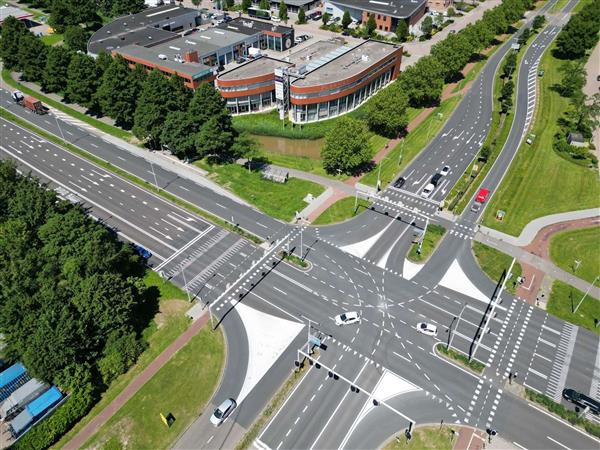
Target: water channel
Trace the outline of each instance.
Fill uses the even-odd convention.
[[[314,140],[304,139],[292,139],[280,137],[256,135],[252,135],[266,152],[287,155],[300,156],[307,157],[311,159],[320,159],[320,152],[325,140],[323,138]]]

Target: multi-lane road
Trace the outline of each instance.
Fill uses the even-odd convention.
[[[117,148],[94,133],[51,114],[42,118],[12,104],[7,90],[0,91],[2,107],[154,185],[154,173],[161,188],[221,218],[233,221],[267,241],[261,248],[8,121],[0,120],[0,157],[14,159],[23,170],[32,172],[51,185],[73,193],[94,215],[116,229],[125,238],[152,250],[152,268],[187,289],[201,308],[208,304],[226,335],[228,346],[226,369],[213,403],[233,396],[239,404],[235,414],[218,430],[209,425],[206,413],[193,423],[175,444],[177,448],[232,448],[293,368],[299,350],[306,352],[307,331],[322,338],[323,345],[313,356],[317,360],[253,444],[258,448],[374,448],[407,426],[409,421],[465,424],[481,428],[494,427],[507,440],[522,448],[598,448],[599,441],[540,411],[505,388],[507,372],[519,372],[518,382],[558,400],[564,387],[574,387],[597,398],[600,382],[599,336],[559,320],[509,295],[479,271],[469,247],[479,217],[468,211],[453,222],[437,215],[438,206],[478,152],[490,125],[493,76],[510,46],[510,40],[494,53],[468,93],[438,135],[402,174],[407,180],[402,189],[388,188],[375,201],[375,208],[344,224],[318,228],[291,226],[265,216],[258,211],[156,165],[151,167],[146,159]],[[483,183],[493,191],[497,188],[520,144],[535,108],[535,75],[537,63],[565,20],[556,16],[527,49],[519,73],[514,121],[506,146]],[[411,266],[404,257],[414,234],[428,221],[441,223],[450,231],[433,257],[422,269]],[[448,341],[452,333],[452,347],[487,365],[482,376],[472,374],[438,356],[434,348]],[[429,201],[418,196],[428,178],[446,164],[452,168]],[[311,267],[304,272],[280,260],[278,251],[289,247],[305,256]],[[361,323],[337,328],[332,318],[343,311],[359,311]],[[437,338],[416,333],[416,322],[430,322],[438,327]],[[568,12],[576,2],[570,1],[562,11]]]

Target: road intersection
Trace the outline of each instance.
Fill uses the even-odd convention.
[[[492,426],[521,448],[598,448],[598,441],[539,411],[505,390],[507,372],[520,373],[518,381],[559,401],[562,388],[576,386],[598,398],[600,369],[598,336],[559,320],[505,293],[481,273],[469,248],[479,216],[468,212],[453,222],[436,214],[440,202],[476,155],[490,125],[493,75],[510,45],[510,40],[493,54],[470,91],[435,139],[407,169],[404,190],[389,188],[374,199],[374,207],[347,223],[319,228],[286,225],[164,169],[150,167],[143,159],[123,154],[97,136],[65,122],[39,117],[8,104],[8,92],[0,92],[3,107],[57,136],[68,131],[72,143],[153,184],[155,174],[160,187],[224,219],[232,221],[267,241],[261,248],[85,160],[8,121],[1,120],[0,157],[16,160],[23,171],[31,171],[55,188],[59,187],[77,195],[93,215],[116,229],[124,237],[153,251],[152,267],[187,290],[202,309],[208,305],[227,335],[228,353],[225,374],[213,401],[236,396],[240,406],[230,420],[215,431],[203,414],[175,444],[176,448],[231,448],[250,425],[292,369],[299,350],[305,351],[308,318],[314,324],[307,332],[321,336],[323,343],[307,373],[253,445],[258,448],[375,448],[408,425],[407,417],[418,423],[459,423],[484,428]],[[520,68],[515,121],[505,148],[483,184],[497,189],[526,131],[532,110],[530,74],[563,22],[552,23],[530,45]],[[450,232],[425,268],[407,277],[405,255],[416,230],[422,229],[426,220],[443,224]],[[452,347],[464,353],[472,352],[473,342],[479,341],[474,358],[487,366],[483,376],[475,375],[440,357],[434,347],[448,342],[452,325]],[[447,163],[452,168],[430,202],[417,196],[429,177]],[[278,251],[289,248],[307,259],[310,268],[304,271],[282,261]],[[338,328],[332,319],[342,311],[353,310],[361,314],[360,324]],[[438,326],[436,339],[417,333],[415,324],[424,321]],[[569,11],[576,2],[570,1],[563,11]]]

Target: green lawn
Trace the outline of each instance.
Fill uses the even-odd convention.
[[[600,227],[596,226],[591,228],[586,228],[558,233],[552,237],[550,244],[550,255],[553,261],[561,268],[591,283],[594,281],[595,277],[600,275]],[[575,259],[580,261],[579,267],[575,271]]]
[[[398,435],[399,439],[394,438],[383,447],[383,450],[416,449],[419,450],[452,450],[456,438],[452,441],[451,426],[443,426],[440,430],[439,426],[414,427],[412,434],[412,438],[407,445],[403,430],[399,430]],[[459,427],[454,430],[457,431]]]
[[[419,243],[413,243],[407,255],[407,259],[416,263],[421,263],[427,260],[433,252],[446,232],[446,230],[443,226],[437,225],[429,225],[425,234],[420,255],[417,251],[419,247]]]
[[[55,444],[53,448],[63,448],[66,444],[72,438],[126,388],[133,379],[140,373],[170,344],[188,328],[189,322],[184,313],[189,307],[186,294],[176,286],[160,277],[155,272],[148,270],[144,278],[145,285],[158,291],[159,309],[153,320],[143,333],[148,348],[143,352],[134,366],[126,373],[117,378],[102,395],[99,401],[85,417],[80,420],[62,439]]]
[[[557,280],[553,284],[549,300],[546,308],[547,312],[569,322],[592,331],[600,335],[600,327],[595,327],[594,319],[600,320],[600,302],[596,299],[588,295],[575,314],[572,312],[584,295],[584,293],[567,284]]]
[[[381,174],[382,188],[393,180],[397,174],[407,166],[417,154],[421,152],[442,127],[452,113],[461,98],[460,94],[443,101],[425,120],[406,136],[404,143],[400,142],[388,155],[381,163]],[[378,173],[378,166],[360,179],[361,183],[372,186],[376,186]],[[399,165],[398,162],[402,151],[402,157]],[[442,114],[441,118],[437,114]]]
[[[311,223],[314,225],[324,225],[336,223],[349,219],[360,213],[370,206],[370,202],[363,199],[358,199],[358,207],[355,211],[355,197],[347,197],[337,201],[324,211],[316,220]]]
[[[495,249],[478,242],[473,241],[472,249],[475,257],[483,272],[490,278],[492,282],[497,283],[500,279],[504,271],[508,269],[512,261],[512,257],[501,252]],[[516,280],[522,273],[522,266],[516,261],[512,273],[512,278],[506,282],[505,287],[508,292],[514,294],[516,290]]]
[[[255,206],[267,214],[278,219],[289,221],[293,219],[296,211],[301,212],[307,204],[303,200],[307,194],[311,194],[315,197],[319,196],[325,189],[322,185],[291,177],[286,183],[282,184],[262,179],[260,172],[254,171],[250,172],[245,168],[237,164],[208,164],[205,159],[194,163],[210,173],[209,177],[214,181]]]
[[[224,361],[225,351],[223,335],[220,331],[213,332],[210,327],[205,327],[180,350],[82,447],[109,449],[122,448],[145,449],[167,449],[173,442],[204,410],[218,384]],[[169,428],[161,421],[160,413],[167,417],[172,416],[174,420]]]
[[[265,154],[270,163],[277,165],[302,171],[342,181],[346,180],[351,177],[347,175],[336,175],[328,174],[323,167],[321,160],[302,156],[291,155],[269,152],[265,152]],[[371,152],[373,156],[384,147],[388,139],[377,134],[372,134],[369,140],[371,148]]]
[[[50,34],[42,35],[41,40],[47,45],[52,46],[57,44],[63,40],[63,35],[58,33],[54,33]]]
[[[532,131],[537,137],[531,146],[523,144],[515,158],[503,182],[486,209],[484,220],[485,225],[517,237],[525,225],[535,218],[561,212],[597,207],[600,203],[600,184],[597,171],[580,166],[558,156],[552,148],[553,136],[558,130],[557,120],[568,107],[568,100],[549,88],[559,82],[561,77],[558,69],[563,62],[556,60],[548,50],[542,59],[541,69],[545,69],[545,75],[540,80],[540,93],[535,122]],[[494,220],[497,209],[506,210],[506,215],[502,223]]]

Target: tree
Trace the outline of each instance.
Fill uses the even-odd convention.
[[[111,15],[114,17],[124,16],[124,15],[137,13],[143,10],[145,5],[145,0],[113,0],[112,2]]]
[[[0,56],[6,69],[20,69],[22,61],[19,58],[20,42],[22,38],[30,33],[21,21],[12,16],[8,16],[3,22],[2,27],[0,27]]]
[[[425,36],[430,37],[432,33],[433,27],[433,21],[431,17],[432,16],[426,16],[424,20],[422,21],[420,29]]]
[[[175,155],[181,159],[189,159],[197,156],[195,143],[197,130],[191,122],[188,113],[181,111],[172,111],[167,116],[162,129],[161,142]]]
[[[279,5],[279,11],[278,15],[280,19],[286,23],[287,23],[288,19],[287,5],[286,4],[284,0],[281,0],[280,4]]]
[[[39,38],[30,33],[28,33],[21,38],[20,43],[20,47],[18,52],[18,56],[21,61],[22,73],[22,78],[28,81],[38,81],[42,80],[46,63],[47,50],[48,48]]]
[[[532,24],[533,29],[537,31],[543,27],[545,23],[546,19],[544,15],[540,14],[535,17]]]
[[[590,97],[585,95],[582,93],[578,93],[578,95],[574,95],[570,100],[571,109],[567,112],[567,116],[575,130],[580,131],[585,137],[590,137],[593,130],[597,128],[600,124],[600,93],[597,93]]]
[[[97,18],[97,6],[95,0],[52,0],[50,11],[50,15],[48,23],[53,28],[60,33],[64,33],[67,27],[95,21]]]
[[[202,0],[192,0],[192,4],[198,8],[199,8],[202,2]]]
[[[582,12],[571,17],[571,18],[558,35],[556,42],[556,55],[563,59],[578,59],[584,56],[585,52],[593,47],[597,41],[598,30],[600,26],[600,17],[593,16],[589,21],[586,16],[582,16]]]
[[[449,7],[447,11],[447,13],[448,17],[452,17],[456,16],[456,13],[454,8],[453,7]]]
[[[409,29],[407,24],[405,20],[399,20],[397,24],[396,31],[396,35],[397,39],[401,42],[405,42],[409,35]]]
[[[348,10],[345,10],[342,19],[341,24],[343,29],[348,29],[349,25],[352,23],[352,19]]]
[[[72,56],[67,71],[67,87],[65,91],[65,98],[70,102],[78,103],[89,108],[93,106],[92,100],[100,81],[100,74],[95,61],[92,57],[83,54],[77,53]]]
[[[256,139],[246,132],[241,132],[235,139],[233,144],[231,148],[231,157],[236,158],[246,158],[250,161],[255,160],[262,156],[261,148],[259,144]]]
[[[67,86],[67,71],[71,57],[71,52],[63,46],[53,46],[49,48],[44,72],[42,78],[42,89],[46,92],[63,92]]]
[[[297,23],[300,24],[306,24],[307,22],[306,15],[305,11],[303,7],[300,7],[298,14],[298,18]]]
[[[529,27],[525,27],[527,28],[524,28],[518,39],[518,43],[522,46],[526,44],[531,35],[531,30]]]
[[[323,26],[327,26],[331,18],[331,15],[327,12],[322,15],[322,20]]]
[[[233,127],[231,117],[219,92],[211,85],[207,83],[202,83],[196,90],[189,106],[188,113],[191,121],[196,129],[200,129],[201,126],[211,118],[215,118],[227,131],[232,131]]]
[[[401,84],[403,90],[407,95],[411,106],[418,108],[426,106],[431,106],[437,103],[440,98],[444,83],[444,68],[437,59],[430,56],[425,56],[417,61],[414,65],[407,67],[399,76],[397,82]]]
[[[103,51],[101,51],[97,57],[96,59],[96,63],[100,74],[103,74],[108,68],[111,64],[113,60],[113,58],[110,53]]]
[[[70,49],[74,51],[78,51],[86,53],[87,49],[87,43],[89,38],[89,34],[79,25],[75,25],[67,27],[67,28],[64,34],[64,42],[66,46]]]
[[[406,95],[403,91],[401,85],[397,83],[394,83],[369,100],[366,105],[366,110],[367,122],[370,130],[389,138],[395,138],[406,129],[408,122],[407,112],[408,103],[408,99]]]
[[[241,5],[242,10],[244,13],[248,13],[248,9],[252,6],[252,0],[242,0]],[[200,3],[199,1],[198,4]],[[198,6],[197,4],[196,6]]]
[[[103,113],[114,119],[117,125],[126,128],[132,128],[137,98],[141,90],[141,85],[134,77],[134,73],[129,67],[127,62],[118,54],[103,75],[101,83],[96,93],[96,99]]]
[[[102,358],[98,361],[98,365],[102,378],[103,384],[108,385],[117,377],[128,369],[136,360],[141,353],[143,349],[133,330],[127,331],[115,330],[109,333],[103,352]]]
[[[196,150],[198,157],[213,156],[223,159],[229,156],[231,145],[233,141],[234,135],[232,128],[227,127],[220,123],[216,117],[212,117],[203,123],[198,134],[196,136]]]
[[[516,68],[517,60],[517,53],[513,51],[510,51],[507,56],[504,65],[502,66],[502,70],[503,78],[511,78]]]
[[[361,122],[346,116],[339,118],[333,129],[327,134],[324,145],[321,151],[321,158],[323,162],[323,166],[328,173],[334,174],[338,172],[349,174],[356,174],[371,160],[371,151],[369,145],[369,132],[366,126]]]
[[[587,73],[585,69],[585,65],[583,60],[572,61],[574,62],[568,61],[558,69],[562,74],[562,78],[558,87],[561,95],[565,97],[571,97],[580,92],[586,82]]]
[[[260,3],[260,9],[267,10],[271,9],[270,8],[269,0],[261,0]]]
[[[377,27],[374,14],[369,14],[369,17],[366,24],[365,31],[367,36],[373,36]]]
[[[439,61],[444,69],[444,79],[449,82],[457,78],[464,67],[470,59],[473,53],[474,49],[472,42],[461,33],[449,35],[446,39],[434,45],[431,50],[431,55]]]
[[[506,115],[511,108],[513,104],[512,96],[514,89],[514,83],[512,80],[508,80],[503,86],[501,90],[501,112]]]

